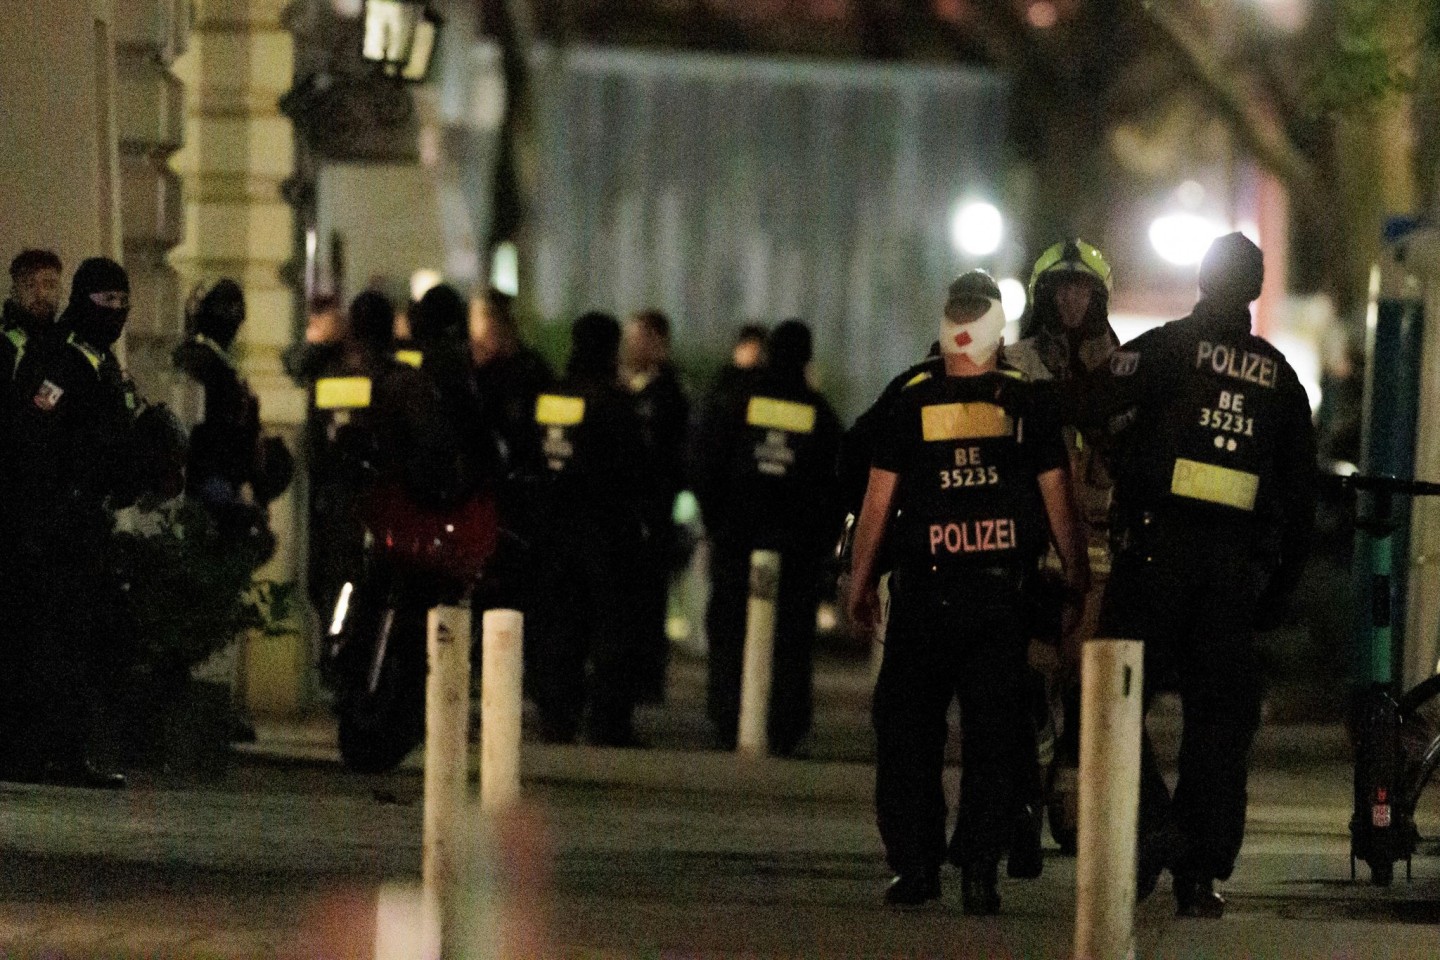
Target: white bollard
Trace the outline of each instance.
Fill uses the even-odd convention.
[[[522,711],[523,615],[515,610],[494,609],[483,613],[481,717],[480,796],[482,811],[492,813],[513,805],[520,797],[520,756]]]
[[[455,897],[454,884],[463,867],[460,859],[467,855],[459,822],[467,791],[467,750],[469,717],[471,622],[469,609],[441,605],[430,610],[427,618],[428,660],[423,825],[422,898],[423,931],[421,957],[438,956]]]
[[[780,572],[780,557],[776,551],[758,550],[751,553],[750,581],[743,663],[740,709],[737,740],[737,753],[751,757],[762,757],[768,754],[768,714],[773,675],[773,658],[776,610]]]
[[[1077,898],[1074,960],[1123,960],[1134,957],[1134,923],[1141,742],[1143,718],[1143,643],[1129,640],[1090,640],[1083,644],[1079,782],[1080,786],[1076,878]]]

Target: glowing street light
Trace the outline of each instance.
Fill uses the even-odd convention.
[[[961,206],[954,214],[951,225],[952,242],[957,249],[966,254],[978,257],[988,256],[999,250],[1004,234],[1004,225],[1001,213],[993,204],[981,201],[974,201]]]
[[[1027,304],[1027,293],[1025,284],[1014,278],[1005,278],[998,282],[1002,300],[1002,305],[1007,322],[1013,323],[1019,320],[1023,314]]]
[[[1177,266],[1191,266],[1199,264],[1208,249],[1215,239],[1227,232],[1228,226],[1198,214],[1183,212],[1163,215],[1153,221],[1149,230],[1150,241],[1157,253],[1168,262]]]

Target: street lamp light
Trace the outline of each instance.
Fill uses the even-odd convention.
[[[965,204],[955,211],[951,224],[952,242],[960,252],[977,257],[989,256],[999,250],[1004,234],[1004,222],[1000,211],[992,204],[982,201],[975,201]]]
[[[423,0],[365,0],[362,54],[365,60],[378,64],[385,75],[408,82],[422,83],[429,73],[442,20]]]
[[[1149,229],[1149,238],[1156,252],[1168,262],[1176,266],[1191,266],[1199,264],[1211,243],[1228,229],[1225,225],[1195,213],[1181,212],[1162,215],[1154,220]]]

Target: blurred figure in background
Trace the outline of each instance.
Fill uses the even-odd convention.
[[[627,386],[633,392],[653,475],[644,509],[645,543],[641,569],[637,571],[641,606],[636,617],[640,640],[638,694],[642,702],[664,702],[669,651],[667,624],[671,576],[677,566],[680,539],[673,519],[675,499],[686,486],[686,460],[689,404],[671,360],[670,322],[664,314],[655,310],[642,310],[631,316],[624,329],[624,369]]]
[[[812,659],[822,559],[835,543],[840,506],[835,472],[841,426],[825,398],[808,385],[807,370],[812,354],[811,330],[799,320],[786,320],[769,337],[767,363],[733,393],[707,410],[697,436],[695,487],[711,543],[711,593],[707,621],[709,644],[708,712],[722,749],[736,747],[751,553],[756,550],[775,550],[781,557],[768,740],[771,752],[782,757],[799,754],[812,720]]]
[[[544,358],[520,338],[513,297],[490,287],[471,304],[469,319],[469,343],[481,405],[489,412],[502,441],[505,460],[512,472],[517,468],[537,463],[539,459],[534,417],[536,397],[555,382],[554,375]]]
[[[538,397],[533,413],[542,475],[534,512],[546,603],[536,630],[535,695],[546,742],[574,742],[586,718],[589,740],[598,745],[628,747],[641,745],[633,726],[637,669],[634,578],[643,546],[642,515],[653,477],[647,461],[641,422],[619,380],[620,325],[612,315],[589,312],[575,321],[571,333],[571,351],[564,380]]]

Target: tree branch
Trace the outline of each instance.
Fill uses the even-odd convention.
[[[1146,3],[1142,0],[1123,0],[1132,12],[1147,19],[1156,29],[1157,38],[1176,56],[1178,63],[1192,78],[1213,109],[1228,121],[1245,146],[1258,162],[1288,183],[1299,197],[1312,191],[1317,172],[1312,163],[1290,138],[1278,121],[1254,101],[1243,85],[1228,72],[1223,61],[1194,30],[1163,3]]]

